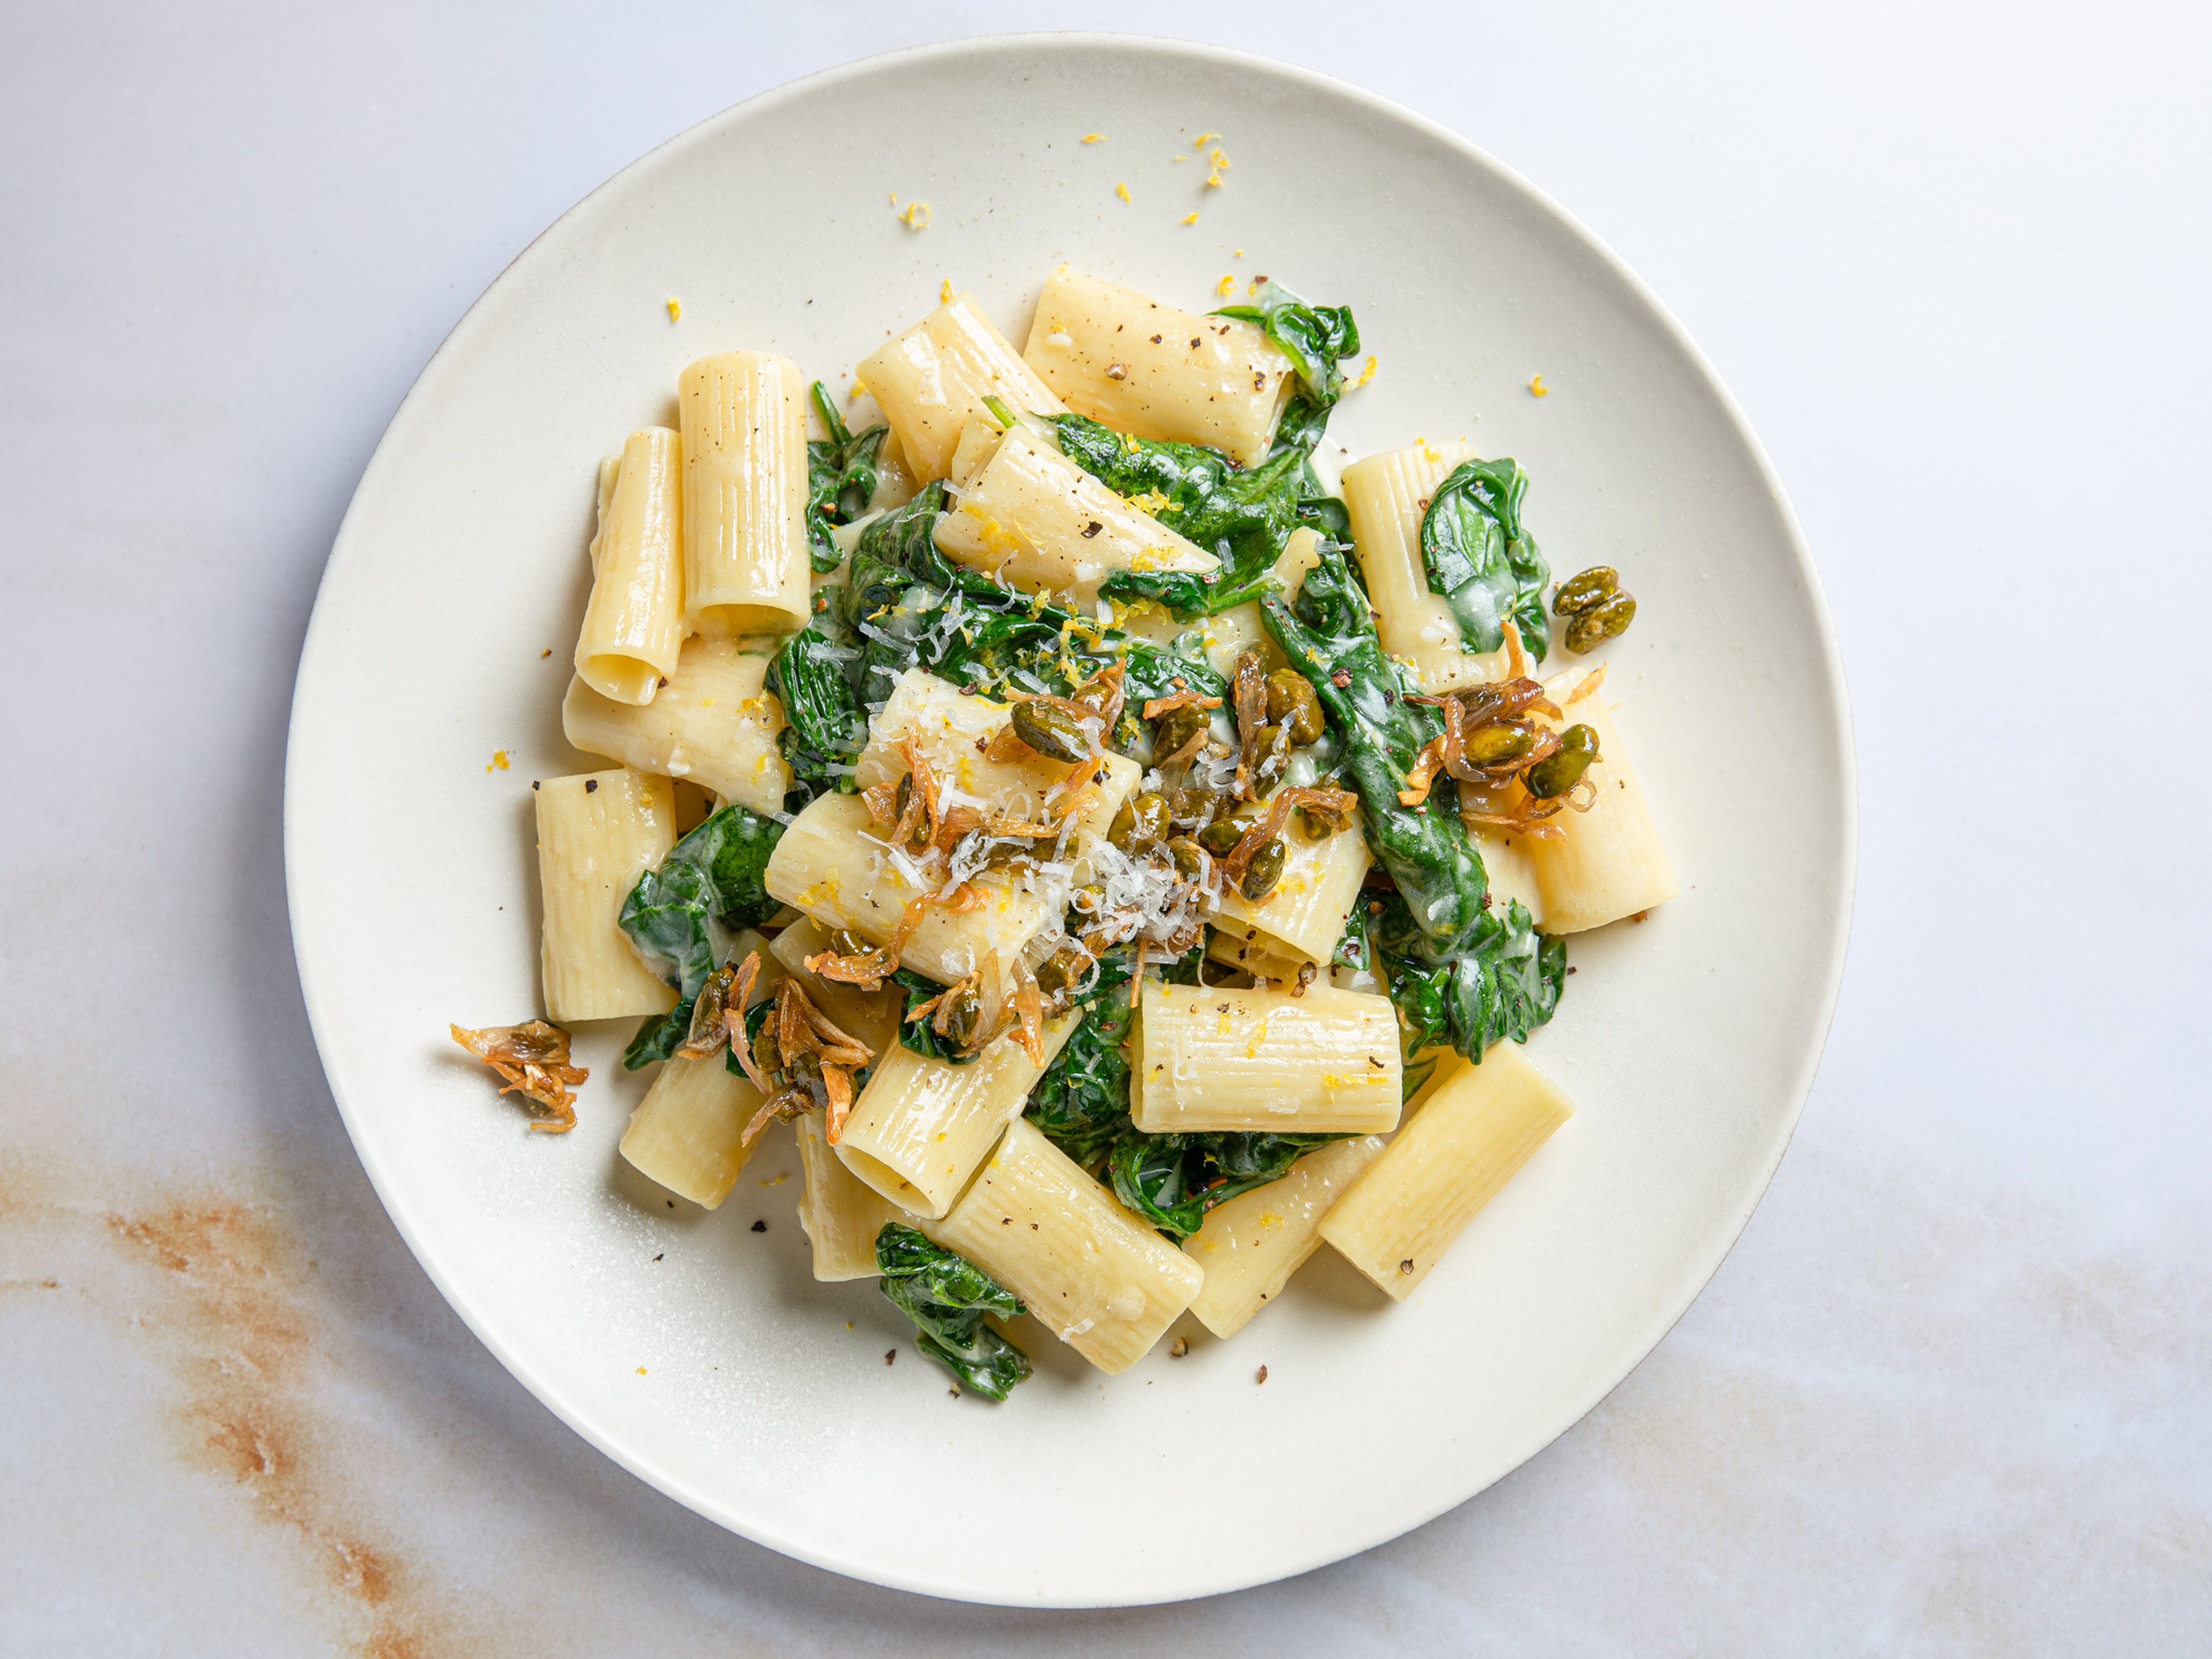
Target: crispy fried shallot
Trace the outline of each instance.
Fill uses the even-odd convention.
[[[750,1145],[771,1121],[818,1106],[825,1109],[825,1139],[836,1143],[854,1100],[852,1073],[874,1059],[873,1051],[821,1014],[795,978],[784,978],[777,985],[774,1006],[751,1044],[738,1043],[748,1075],[768,1097],[742,1133],[741,1144]]]
[[[542,1019],[514,1026],[471,1029],[449,1024],[452,1039],[493,1069],[503,1079],[500,1093],[520,1092],[533,1114],[531,1129],[562,1133],[575,1127],[574,1097],[569,1087],[587,1081],[588,1070],[570,1065],[570,1032]]]
[[[1263,848],[1280,836],[1292,811],[1304,805],[1326,812],[1347,814],[1358,810],[1358,794],[1346,789],[1322,787],[1314,787],[1293,786],[1278,789],[1268,801],[1267,811],[1248,829],[1232,849],[1222,858],[1224,876],[1231,885],[1240,882],[1251,861]]]

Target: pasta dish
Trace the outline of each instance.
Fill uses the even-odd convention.
[[[1324,1243],[1401,1301],[1573,1110],[1522,1047],[1561,1004],[1571,934],[1643,916],[1677,890],[1594,657],[1636,614],[1610,565],[1558,581],[1524,522],[1525,472],[1466,443],[1424,440],[1325,470],[1322,441],[1361,346],[1350,307],[1312,305],[1262,277],[1243,303],[1201,315],[1062,268],[1046,283],[1020,352],[970,295],[958,294],[859,364],[846,409],[782,356],[731,349],[691,362],[677,380],[678,426],[633,431],[600,465],[591,586],[561,716],[569,742],[607,768],[535,782],[544,1018],[453,1032],[550,1131],[575,1122],[570,1025],[637,1020],[623,1065],[657,1069],[620,1142],[623,1158],[677,1198],[719,1206],[765,1135],[790,1124],[805,1177],[799,1211],[818,1280],[875,1278],[962,1389],[1001,1400],[1031,1369],[1007,1322],[1024,1312],[1105,1373],[1127,1370],[1188,1313],[1218,1339],[1237,1333]]]

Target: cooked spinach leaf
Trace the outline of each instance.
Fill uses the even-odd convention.
[[[1103,1170],[1107,1155],[1118,1138],[1133,1132],[1128,1119],[1128,1063],[1122,1048],[1129,1032],[1132,1013],[1125,991],[1129,975],[1127,958],[1115,953],[1101,962],[1097,981],[1081,1007],[1081,1021],[1030,1095],[1025,1115],[1066,1152],[1095,1175]]]
[[[669,1056],[688,1032],[693,1001],[726,945],[728,931],[765,921],[781,908],[763,884],[766,863],[782,832],[781,824],[734,805],[721,808],[678,842],[658,867],[641,875],[623,902],[617,921],[647,963],[678,988],[680,1002],[667,1014],[646,1020],[624,1053],[624,1066],[630,1070]]]
[[[833,790],[851,793],[855,787],[851,770],[867,739],[866,720],[854,688],[863,653],[850,643],[836,615],[825,609],[811,617],[806,627],[787,638],[773,661],[769,678],[784,711],[786,724],[778,735],[779,746],[794,776],[812,795]]]
[[[1061,452],[1125,498],[1157,501],[1147,508],[1161,523],[1221,560],[1221,569],[1210,580],[1188,572],[1116,571],[1100,590],[1110,599],[1156,599],[1182,617],[1215,612],[1252,599],[1269,585],[1270,572],[1301,520],[1300,501],[1306,495],[1319,498],[1319,483],[1312,478],[1306,449],[1279,444],[1258,466],[1241,471],[1219,451],[1192,444],[1130,438],[1078,414],[1056,417]]]
[[[1370,935],[1399,1016],[1404,1057],[1410,1066],[1425,1049],[1448,1046],[1479,1063],[1486,1049],[1502,1040],[1525,1041],[1531,1031],[1551,1020],[1563,992],[1567,964],[1565,940],[1537,933],[1528,909],[1517,900],[1486,910],[1474,937],[1458,955],[1436,963],[1425,957],[1426,939],[1401,894],[1391,893],[1373,921]]]
[[[1341,394],[1345,380],[1340,361],[1358,353],[1361,339],[1350,307],[1312,307],[1281,284],[1270,282],[1263,286],[1254,304],[1221,308],[1212,314],[1258,323],[1296,366],[1303,393],[1322,410],[1329,408]]]
[[[1382,650],[1370,605],[1340,548],[1325,544],[1319,565],[1307,574],[1295,606],[1272,594],[1261,601],[1266,625],[1291,664],[1305,675],[1345,744],[1345,765],[1358,791],[1367,841],[1410,905],[1424,939],[1425,959],[1440,962],[1469,947],[1483,925],[1488,883],[1481,860],[1455,811],[1449,781],[1416,808],[1401,806],[1398,796],[1419,749],[1442,729],[1440,720],[1429,707],[1408,702],[1400,668]]]
[[[875,1242],[881,1290],[917,1327],[917,1347],[946,1368],[965,1388],[999,1401],[1033,1371],[1026,1355],[984,1322],[987,1313],[1011,1318],[1027,1311],[1020,1300],[971,1262],[933,1243],[915,1229],[894,1222],[884,1224]]]
[[[1241,1132],[1151,1135],[1131,1129],[1115,1143],[1109,1162],[1113,1188],[1123,1204],[1156,1227],[1181,1239],[1198,1231],[1209,1209],[1243,1193],[1280,1179],[1307,1151],[1345,1137],[1338,1134],[1285,1135]]]
[[[934,483],[904,507],[874,520],[860,535],[838,604],[839,613],[866,642],[857,683],[864,703],[885,699],[898,675],[916,664],[957,685],[988,695],[1016,691],[1065,695],[1117,660],[1125,664],[1124,684],[1129,705],[1170,694],[1176,680],[1210,695],[1222,695],[1222,682],[1203,657],[1142,641],[1031,595],[1015,591],[944,556],[932,535],[946,500],[943,484]]]
[[[848,430],[819,380],[810,390],[811,399],[830,436],[827,441],[808,441],[809,496],[805,515],[812,569],[820,574],[835,569],[843,556],[828,534],[831,527],[851,523],[866,512],[878,482],[878,460],[889,429],[881,422],[856,434]]]
[[[1528,479],[1516,460],[1470,460],[1455,468],[1435,490],[1421,522],[1420,541],[1430,590],[1445,598],[1459,627],[1463,648],[1474,653],[1498,650],[1504,642],[1503,623],[1510,617],[1516,625],[1525,648],[1540,662],[1548,653],[1549,628],[1543,592],[1550,579],[1548,565],[1522,524],[1521,509]]]

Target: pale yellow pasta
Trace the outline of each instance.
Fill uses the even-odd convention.
[[[1523,833],[1512,833],[1488,826],[1474,829],[1472,837],[1484,864],[1494,906],[1502,907],[1516,899],[1529,911],[1533,921],[1540,927],[1546,927],[1546,912],[1538,877],[1537,840]],[[1462,801],[1480,810],[1480,795],[1462,786]]]
[[[650,703],[661,680],[675,672],[684,634],[680,444],[676,431],[652,427],[629,434],[617,464],[612,490],[605,489],[605,469],[602,470],[603,505],[591,550],[594,581],[574,657],[574,672],[592,690],[617,704]]]
[[[795,364],[774,355],[736,350],[700,359],[687,366],[678,379],[684,482],[684,589],[687,621],[692,630],[720,636],[793,631],[803,626],[810,615],[811,574],[804,516],[809,490],[805,381]]]
[[[1584,775],[1595,787],[1595,802],[1588,812],[1564,811],[1548,821],[1561,831],[1556,837],[1528,842],[1547,931],[1560,934],[1588,930],[1646,911],[1676,896],[1679,886],[1601,688],[1574,700],[1574,688],[1589,682],[1586,673],[1563,675],[1547,683],[1547,692],[1564,714],[1553,725],[1589,724],[1597,734],[1600,758]]]
[[[1021,1113],[1029,1093],[1044,1071],[1009,1034],[964,1066],[926,1056],[895,1043],[883,1052],[844,1125],[836,1152],[855,1177],[902,1208],[933,1219],[944,1217],[1008,1121]],[[1072,1015],[1047,1024],[1041,1046],[1048,1066],[1078,1023]]]
[[[1024,350],[1025,361],[1073,410],[1137,437],[1187,441],[1222,449],[1243,465],[1258,461],[1270,447],[1282,405],[1295,383],[1294,365],[1256,324],[1197,314],[1159,303],[1139,291],[1063,270],[1044,285]]]
[[[863,361],[856,371],[883,410],[914,477],[923,483],[945,476],[968,416],[994,395],[1017,410],[1060,414],[1066,407],[1024,362],[971,294],[963,292]]]
[[[883,1226],[892,1221],[911,1225],[915,1218],[854,1177],[825,1140],[823,1112],[807,1110],[794,1121],[805,1185],[798,1206],[799,1222],[811,1247],[813,1275],[819,1281],[838,1281],[878,1276],[875,1241]]]
[[[1450,471],[1478,453],[1468,442],[1415,445],[1365,457],[1345,467],[1340,485],[1369,597],[1378,616],[1378,634],[1385,652],[1412,665],[1425,690],[1436,692],[1506,678],[1509,652],[1470,654],[1462,649],[1460,630],[1445,598],[1430,590],[1419,543],[1420,525],[1431,496]]]
[[[1131,1115],[1136,1128],[1152,1133],[1255,1131],[1281,1133],[1383,1133],[1397,1127],[1401,1098],[1401,1064],[1396,1017],[1388,997],[1314,984],[1299,994],[1264,988],[1206,988],[1146,981],[1140,1003],[1130,1081]]]
[[[1317,842],[1308,839],[1294,816],[1281,838],[1286,853],[1283,872],[1276,885],[1261,902],[1248,901],[1233,888],[1224,889],[1215,926],[1233,938],[1256,941],[1267,953],[1316,963],[1327,963],[1340,940],[1373,858],[1357,825]]]
[[[1297,985],[1303,978],[1310,983],[1312,965],[1293,957],[1278,955],[1267,948],[1268,941],[1256,937],[1244,937],[1217,927],[1211,932],[1207,945],[1208,959],[1250,975],[1255,981],[1273,988]]]
[[[829,928],[849,930],[874,945],[888,944],[909,902],[941,885],[920,878],[884,847],[863,801],[854,796],[825,793],[797,815],[777,843],[763,874],[769,895],[803,911]],[[1009,885],[1002,877],[984,876],[973,884],[983,897],[977,908],[957,914],[935,907],[926,911],[902,948],[901,964],[941,983],[951,984],[995,959],[1002,985],[1012,986],[1012,962],[1054,912],[1046,896]]]
[[[1388,1294],[1401,1301],[1413,1291],[1478,1212],[1572,1114],[1571,1102],[1510,1042],[1493,1045],[1480,1063],[1451,1070],[1376,1159],[1322,1219],[1320,1236]]]
[[[1383,1150],[1384,1141],[1370,1134],[1329,1144],[1304,1156],[1281,1179],[1225,1201],[1208,1212],[1200,1230],[1184,1242],[1183,1249],[1205,1271],[1205,1282],[1190,1310],[1218,1338],[1234,1336],[1268,1301],[1273,1299],[1319,1245],[1321,1220],[1335,1200]]]
[[[677,1056],[663,1063],[621,1138],[620,1151],[626,1161],[669,1191],[711,1210],[721,1204],[750,1159],[753,1149],[742,1143],[743,1131],[763,1103],[763,1097],[750,1081],[728,1071],[725,1054],[697,1058]],[[779,975],[773,963],[763,962],[764,969],[752,988],[748,1005],[766,999]],[[761,946],[760,936],[748,930],[732,941],[732,960],[739,960]]]
[[[890,986],[872,994],[850,984],[822,979],[805,966],[806,960],[834,948],[830,932],[811,918],[801,915],[775,934],[767,949],[782,973],[796,980],[823,1016],[879,1055],[895,1045],[905,999],[902,991]]]
[[[1121,1206],[1109,1193],[1024,1118],[1016,1117],[948,1216],[921,1226],[930,1238],[970,1261],[1020,1297],[1039,1322],[1103,1371],[1117,1375],[1142,1358],[1189,1304],[1204,1281],[1199,1267]]]
[[[674,842],[673,796],[666,779],[618,770],[540,780],[533,786],[543,910],[541,971],[545,1012],[556,1023],[660,1014],[674,1006],[676,994],[640,958],[617,923],[623,902],[642,872],[657,866]]]
[[[856,763],[855,783],[863,789],[895,782],[908,771],[903,741],[912,736],[939,782],[958,792],[958,798],[1013,820],[1037,824],[1073,812],[1078,833],[1070,848],[1105,830],[1142,775],[1142,769],[1125,756],[1103,755],[1091,775],[1096,781],[1063,791],[1072,764],[1041,757],[994,762],[982,752],[1010,721],[1011,706],[964,692],[918,667],[906,671],[871,724],[871,738]]]
[[[665,1062],[632,1116],[619,1146],[623,1158],[641,1172],[678,1196],[712,1210],[723,1201],[750,1159],[753,1148],[742,1143],[742,1132],[763,1103],[763,1097],[748,1079],[727,1072],[723,1054],[701,1058],[674,1057]]]
[[[974,466],[933,532],[938,547],[958,562],[1025,591],[1073,593],[1089,611],[1104,579],[1116,572],[1188,573],[1207,578],[1219,569],[1219,561],[1121,497],[1024,426],[1018,426],[981,448]],[[969,429],[997,433],[996,424],[981,416],[971,417]]]
[[[790,784],[790,772],[775,743],[784,719],[781,703],[764,686],[770,659],[742,651],[732,640],[696,638],[685,642],[674,672],[650,703],[641,707],[611,702],[579,678],[572,679],[561,711],[568,743],[586,752],[609,756],[635,770],[686,780],[758,813],[778,811]]]

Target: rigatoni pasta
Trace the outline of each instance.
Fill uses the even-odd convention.
[[[1207,1212],[1203,1227],[1183,1244],[1184,1252],[1200,1267],[1206,1279],[1190,1310],[1218,1338],[1231,1337],[1285,1286],[1291,1278],[1320,1245],[1320,1223],[1334,1202],[1385,1149],[1380,1136],[1366,1135],[1334,1142],[1302,1157],[1282,1179],[1230,1200]]]
[[[555,1021],[596,1020],[663,1012],[675,1001],[670,989],[647,969],[617,923],[623,901],[641,873],[657,865],[674,843],[672,798],[669,781],[623,769],[538,780],[534,791],[542,910],[541,975],[546,1013]]]
[[[1024,1312],[1108,1374],[1137,1366],[1188,1310],[1197,1316],[1170,1352],[1239,1332],[1325,1241],[1399,1301],[1573,1109],[1522,1048],[1553,1016],[1569,984],[1566,935],[1630,917],[1674,895],[1674,876],[1594,670],[1534,678],[1554,642],[1579,656],[1619,636],[1637,609],[1612,567],[1593,565],[1547,596],[1550,572],[1521,517],[1528,478],[1516,463],[1425,441],[1352,461],[1331,497],[1323,433],[1359,348],[1349,307],[1313,307],[1262,277],[1234,318],[1185,310],[1066,270],[1048,283],[1022,356],[963,293],[858,364],[887,422],[866,427],[813,384],[821,438],[809,445],[797,366],[759,351],[714,351],[677,377],[678,429],[637,430],[601,465],[594,574],[562,716],[569,742],[622,768],[538,786],[545,1007],[554,1021],[635,1016],[622,1066],[649,1073],[620,1151],[673,1196],[722,1205],[772,1123],[793,1121],[805,1182],[798,1208],[817,1279],[873,1279],[958,1391],[998,1400],[1030,1374]],[[570,1033],[537,1020],[451,1031],[556,1133],[578,1122]]]
[[[1072,593],[1089,605],[1104,579],[1118,571],[1190,573],[1206,577],[1218,570],[1219,561],[1116,495],[1023,425],[961,449],[971,469],[960,475],[955,504],[937,525],[935,541],[951,557],[1025,590]],[[996,424],[980,416],[969,418],[970,432],[997,433]]]
[[[1026,1120],[1016,1119],[949,1216],[922,1228],[930,1238],[975,1263],[1024,1299],[1033,1315],[1099,1370],[1115,1375],[1140,1359],[1190,1304],[1203,1283],[1202,1270],[1122,1208],[1110,1194]]]
[[[1209,445],[1248,466],[1265,456],[1295,378],[1292,362],[1259,327],[1244,321],[1197,314],[1160,303],[1135,289],[1061,270],[1045,284],[1023,355],[1029,366],[1073,409],[1134,437]]]
[[[687,619],[693,630],[721,636],[787,632],[803,625],[810,611],[810,569],[805,517],[809,489],[804,382],[795,365],[780,356],[731,350],[690,363],[678,379],[684,485],[684,586]]]
[[[599,526],[590,549],[594,581],[573,659],[577,678],[602,696],[617,704],[649,704],[662,680],[675,672],[685,634],[680,443],[676,431],[653,427],[631,434],[611,468],[603,468]]]
[[[1231,1131],[1308,1134],[1386,1132],[1396,1127],[1401,1102],[1401,1066],[1396,1017],[1387,997],[1315,985],[1302,993],[1158,983],[1147,987],[1141,1003],[1131,1081],[1131,1114],[1136,1127],[1150,1134]]]
[[[982,407],[985,397],[996,396],[1016,410],[1054,414],[1066,407],[1013,349],[971,294],[963,292],[860,362],[857,372],[885,414],[908,465],[923,483],[944,477],[969,416]]]
[[[1441,1084],[1379,1157],[1320,1221],[1320,1236],[1389,1296],[1401,1301],[1417,1287],[1474,1216],[1572,1115],[1572,1104],[1553,1082],[1510,1044],[1500,1044],[1478,1065],[1463,1066]]]
[[[1020,1115],[1030,1091],[1067,1038],[1072,1023],[1064,1018],[1043,1029],[1039,1064],[1014,1034],[1004,1035],[969,1063],[954,1063],[895,1046],[885,1048],[844,1125],[836,1154],[860,1181],[908,1212],[933,1219],[943,1217],[1010,1120]]]
[[[777,734],[784,724],[780,702],[766,687],[769,660],[727,639],[693,638],[684,646],[674,672],[648,703],[636,706],[612,702],[578,678],[571,682],[562,711],[564,732],[574,747],[620,761],[633,769],[689,781],[759,813],[779,809],[790,786],[790,770],[777,744]]]

